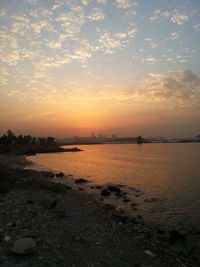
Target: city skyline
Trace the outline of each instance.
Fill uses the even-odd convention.
[[[6,132],[9,128],[17,134],[21,133],[42,136],[52,135],[61,138],[73,136],[87,136],[93,131],[108,135],[115,134],[119,136],[151,136],[160,135],[168,138],[177,137],[193,137],[200,133],[199,121],[200,113],[200,66],[199,62],[200,42],[200,4],[198,0],[175,0],[171,2],[151,0],[75,0],[71,1],[59,0],[15,0],[11,1],[1,0],[0,20],[1,38],[0,117],[1,132]]]

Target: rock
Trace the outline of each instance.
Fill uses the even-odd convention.
[[[69,190],[73,189],[70,187],[71,186],[65,185],[65,188]]]
[[[27,151],[26,154],[26,156],[33,156],[37,154],[33,151]]]
[[[80,178],[81,179],[77,179],[76,178],[75,183],[79,184],[80,183],[86,183],[90,182],[86,179]]]
[[[181,243],[185,242],[186,238],[185,236],[178,231],[176,230],[172,230],[170,234],[169,241],[171,244],[176,244],[174,243],[179,242]]]
[[[112,216],[114,218],[121,223],[124,224],[128,223],[130,220],[130,218],[129,217],[125,215],[121,215],[116,213],[113,213]]]
[[[123,201],[126,202],[130,202],[132,200],[128,199],[130,198],[124,197]]]
[[[85,191],[85,189],[79,187],[78,190],[81,191]]]
[[[54,178],[55,175],[51,172],[49,171],[40,171],[40,174],[44,177]],[[63,176],[65,175],[61,172],[60,174],[63,174]]]
[[[63,152],[73,152],[84,151],[76,147],[73,148],[67,148],[63,149]]]
[[[99,185],[98,185],[93,188],[97,189],[101,189],[103,187]]]
[[[156,255],[149,250],[145,250],[144,253],[153,258],[156,256]]]
[[[7,242],[11,240],[11,237],[7,235],[4,237],[4,241]]]
[[[112,194],[106,189],[102,189],[101,191],[101,195],[105,197],[110,196]]]
[[[15,247],[11,248],[11,252],[21,255],[25,255],[33,252],[36,250],[36,244],[35,240],[34,240],[31,238],[20,238],[15,241],[14,246]]]
[[[114,193],[121,194],[122,193],[121,189],[116,186],[110,185],[107,187],[107,191],[108,190],[112,192],[116,192]]]
[[[57,176],[55,177],[59,178],[63,178],[64,177],[64,173],[61,172],[55,175]]]

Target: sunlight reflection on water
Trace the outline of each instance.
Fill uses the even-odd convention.
[[[200,201],[199,197],[200,179],[200,170],[199,166],[200,160],[200,143],[179,143],[175,144],[141,144],[143,145],[131,144],[87,145],[79,145],[78,147],[84,150],[83,152],[73,152],[50,154],[39,154],[28,158],[41,166],[40,168],[63,172],[67,174],[73,174],[75,178],[85,178],[96,184],[105,184],[109,183],[122,184],[140,189],[144,194],[140,199],[144,200],[147,198],[158,198],[160,201],[143,201],[142,209],[147,213],[151,213],[153,220],[158,220],[162,223],[168,219],[175,223],[179,220],[186,223],[191,223],[199,228],[198,224],[200,217],[199,207]]]

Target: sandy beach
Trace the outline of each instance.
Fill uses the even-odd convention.
[[[199,252],[195,252],[195,247],[188,246],[186,238],[180,233],[175,230],[170,233],[166,233],[159,229],[150,227],[143,221],[142,217],[129,217],[121,211],[116,210],[113,206],[104,204],[96,200],[93,196],[88,194],[81,182],[78,190],[72,189],[69,185],[59,184],[53,181],[54,176],[51,172],[28,170],[24,169],[27,159],[23,156],[7,156],[3,155],[1,159],[0,198],[0,266],[4,267],[21,266],[97,266],[199,266],[197,256]],[[107,196],[102,193],[102,198]]]

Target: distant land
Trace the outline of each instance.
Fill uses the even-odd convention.
[[[137,143],[138,137],[139,136],[127,137],[119,137],[113,134],[112,136],[104,136],[100,134],[96,135],[92,132],[91,136],[81,137],[78,136],[60,139],[56,139],[59,144],[67,145],[80,144],[100,144],[119,143],[117,144],[124,143]],[[142,139],[142,143],[175,143],[188,142],[200,142],[200,134],[192,138],[174,138],[168,139],[170,138],[164,138],[163,136],[147,137],[143,137]]]

